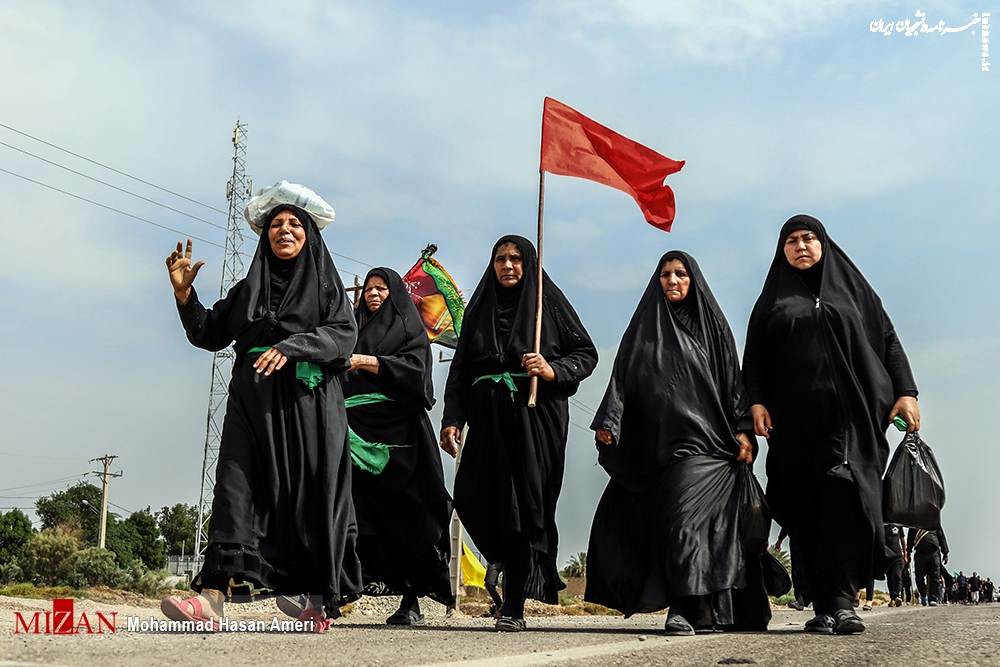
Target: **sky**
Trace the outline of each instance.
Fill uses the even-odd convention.
[[[684,249],[696,257],[742,348],[749,313],[764,280],[783,220],[802,212],[818,217],[879,293],[909,356],[919,386],[924,436],[944,471],[948,498],[943,514],[953,568],[1000,576],[1000,533],[996,530],[1000,452],[989,435],[1000,389],[998,187],[998,72],[983,70],[983,40],[999,44],[972,21],[992,11],[989,2],[711,1],[640,0],[508,2],[127,2],[0,3],[0,233],[11,242],[0,265],[0,340],[6,353],[0,372],[0,507],[33,508],[35,498],[64,488],[98,466],[88,459],[117,454],[109,498],[118,513],[199,501],[211,355],[188,345],[177,317],[163,260],[178,239],[192,235],[221,245],[224,232],[189,215],[225,226],[225,214],[104,169],[81,156],[223,211],[232,162],[231,134],[237,119],[248,124],[246,170],[257,189],[283,179],[307,185],[333,205],[338,219],[322,233],[348,283],[375,264],[406,271],[429,241],[460,287],[471,292],[487,265],[493,242],[506,232],[534,236],[538,194],[538,152],[543,98],[549,96],[686,165],[668,180],[677,197],[677,217],[669,235],[648,225],[629,196],[594,183],[552,175],[545,182],[545,268],[572,301],[600,350],[602,360],[571,406],[566,478],[559,508],[560,564],[586,548],[591,519],[608,476],[597,465],[590,420],[603,395],[618,341],[658,258],[668,249]],[[218,295],[223,251],[196,240],[194,257],[207,262],[196,283],[206,302]],[[957,30],[906,35],[904,21],[921,21]],[[63,191],[176,230],[165,230],[49,188]],[[439,363],[434,376],[439,397],[448,369]],[[879,21],[905,29],[876,32]],[[122,189],[187,213],[169,211]]]

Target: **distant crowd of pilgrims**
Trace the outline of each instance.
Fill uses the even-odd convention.
[[[445,388],[442,427],[437,438],[427,413],[434,403],[431,348],[421,318],[396,270],[383,267],[368,271],[358,305],[353,308],[320,231],[335,216],[331,207],[308,188],[281,181],[252,199],[244,215],[260,238],[245,278],[209,309],[191,286],[203,262],[193,263],[190,239],[166,259],[181,322],[191,344],[214,352],[232,345],[235,355],[223,429],[204,566],[192,582],[193,598],[165,598],[160,608],[172,620],[217,621],[231,586],[243,585],[275,595],[280,608],[322,632],[340,615],[340,607],[363,595],[402,595],[401,606],[386,622],[405,626],[424,622],[417,599],[427,596],[453,609],[455,601],[449,579],[451,509],[488,562],[502,564],[504,597],[495,622],[497,631],[525,631],[524,601],[558,602],[556,505],[563,483],[569,399],[597,366],[597,350],[571,303],[544,270],[539,274],[534,244],[510,234],[498,239],[468,304]],[[744,539],[745,494],[759,436],[768,439],[766,499],[772,515],[796,544],[816,612],[806,631],[848,634],[865,629],[853,608],[855,593],[890,561],[883,533],[880,478],[888,457],[886,426],[899,414],[911,431],[920,428],[916,385],[893,325],[871,285],[816,218],[797,214],[781,227],[773,260],[749,320],[742,370],[731,328],[694,257],[674,250],[659,258],[620,343],[606,392],[592,424],[599,462],[611,477],[596,510],[589,542],[586,599],[631,615],[669,609],[664,631],[679,636],[701,630],[765,630],[770,619],[765,554]],[[455,455],[463,449],[452,496],[446,489],[440,451]],[[533,353],[538,281],[542,281],[541,346]],[[528,407],[529,382],[538,377],[537,404]]]

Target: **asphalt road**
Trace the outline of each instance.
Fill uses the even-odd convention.
[[[323,635],[264,632],[227,632],[211,634],[179,634],[127,631],[122,615],[139,612],[145,620],[162,617],[156,610],[119,608],[115,634],[62,636],[14,633],[14,618],[9,606],[1,604],[0,646],[0,667],[41,664],[92,667],[163,665],[226,667],[232,665],[414,665],[508,667],[525,665],[598,666],[758,664],[771,666],[816,665],[831,667],[838,665],[1000,665],[1000,603],[975,606],[880,608],[863,614],[869,630],[854,636],[807,636],[801,629],[810,612],[777,611],[768,633],[721,633],[685,638],[665,638],[662,633],[663,616],[614,617],[566,616],[528,619],[530,631],[518,634],[495,633],[490,620],[466,617],[455,619],[433,618],[422,628],[386,627],[380,617],[346,617]],[[79,603],[76,612],[110,611],[114,606]],[[38,602],[34,609],[50,609],[51,602]]]

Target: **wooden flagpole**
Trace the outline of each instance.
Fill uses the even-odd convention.
[[[545,172],[540,170],[539,196],[537,230],[537,291],[534,338],[534,353],[538,354],[540,351],[542,320],[543,292],[543,268],[542,257],[544,194]],[[530,378],[528,408],[534,408],[537,402],[538,380],[538,375]]]

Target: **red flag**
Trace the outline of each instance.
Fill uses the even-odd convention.
[[[665,177],[681,170],[685,163],[668,158],[601,125],[559,101],[545,97],[543,114],[540,169],[553,174],[577,177],[601,183],[625,192],[634,198],[649,223],[658,228],[669,232],[675,215],[675,201],[672,189],[664,184]]]

